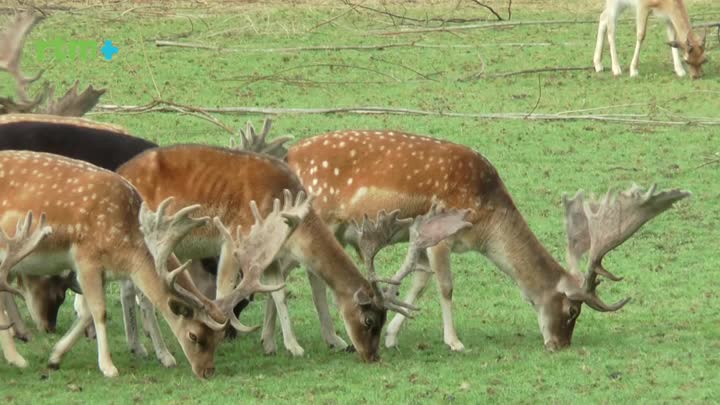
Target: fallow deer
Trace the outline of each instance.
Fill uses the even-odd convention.
[[[583,303],[598,311],[617,311],[628,302],[627,298],[609,306],[595,292],[597,274],[615,278],[601,266],[602,256],[629,237],[641,224],[690,194],[677,190],[657,195],[653,191],[639,199],[635,191],[629,199],[605,198],[599,206],[592,203],[585,211],[590,219],[589,232],[594,242],[587,276],[568,272],[551,256],[531,231],[496,170],[487,159],[467,147],[426,137],[391,131],[340,131],[310,138],[292,147],[287,158],[289,164],[310,193],[316,195],[314,206],[318,214],[335,232],[342,244],[358,245],[355,221],[383,210],[399,210],[400,216],[409,217],[425,212],[435,199],[452,208],[470,210],[466,220],[472,223],[471,227],[428,249],[420,266],[429,267],[435,274],[438,282],[444,329],[444,341],[453,350],[463,350],[464,346],[458,338],[452,316],[453,281],[450,266],[450,252],[476,251],[485,255],[514,280],[536,311],[545,346],[551,351],[570,345],[573,331]],[[412,305],[426,287],[430,277],[429,272],[416,272],[405,302]],[[406,316],[399,314],[389,323],[385,344],[389,347],[397,345],[397,335]],[[624,232],[615,232],[613,227],[619,227]],[[396,241],[407,240],[403,234]]]
[[[683,59],[688,65],[692,79],[702,77],[702,65],[708,61],[705,52],[705,36],[701,38],[693,32],[684,0],[606,0],[605,8],[600,17],[596,45],[593,60],[595,70],[600,73],[603,69],[602,56],[605,33],[609,44],[613,74],[618,77],[622,72],[617,54],[615,41],[617,20],[620,13],[628,7],[636,9],[636,42],[634,54],[630,66],[630,76],[634,77],[638,75],[639,54],[641,45],[645,37],[648,18],[652,12],[660,15],[668,20],[666,29],[676,74],[681,77],[686,75],[680,56],[681,50]]]
[[[123,163],[143,151],[157,146],[155,143],[129,135],[124,129],[116,126],[92,121],[80,118],[37,114],[0,114],[0,150],[23,150],[50,153],[88,162],[105,169],[113,171]],[[51,276],[53,280],[41,276],[33,277],[20,275],[18,279],[31,316],[40,330],[54,330],[58,311],[64,301],[66,289],[74,285],[74,275],[65,276]],[[139,340],[135,310],[135,292],[131,281],[123,279],[121,286],[121,302],[123,307],[127,342],[132,353],[142,357],[147,356],[147,351]],[[176,366],[176,361],[165,345],[160,334],[151,304],[140,295],[138,295],[144,311],[147,315],[148,332],[151,337],[157,358],[167,367]],[[13,301],[7,294],[2,294],[17,337],[26,340],[29,335],[25,328]],[[192,275],[197,273],[196,266],[190,269]],[[77,303],[81,309],[83,304]]]
[[[242,264],[245,276],[240,284],[218,300],[211,301],[199,293],[185,272],[188,264],[179,265],[171,250],[192,229],[207,223],[207,218],[193,219],[188,216],[199,209],[198,205],[181,209],[169,218],[163,215],[170,199],[158,205],[157,214],[150,212],[141,201],[137,191],[125,180],[114,173],[80,161],[49,154],[24,151],[2,151],[0,155],[0,186],[5,192],[0,209],[0,226],[17,223],[17,230],[12,239],[3,234],[0,246],[3,261],[0,267],[0,290],[20,294],[8,282],[9,273],[52,275],[70,268],[76,272],[87,306],[70,330],[55,346],[49,360],[50,367],[58,367],[62,358],[82,334],[89,323],[94,322],[97,335],[99,367],[106,377],[118,376],[118,372],[111,359],[107,338],[106,313],[103,285],[106,276],[130,278],[164,316],[177,338],[196,375],[202,378],[214,375],[214,352],[228,324],[240,325],[232,313],[232,305],[255,290],[269,291],[283,286],[266,287],[259,283],[260,275],[293,228],[284,225],[287,216],[293,222],[299,222],[303,217],[304,204],[297,210],[273,211],[265,222],[256,217],[256,239],[249,241],[262,248],[250,253],[232,243],[238,263]],[[12,337],[5,331],[0,333],[0,340],[6,360],[20,368],[28,364],[16,351]],[[27,211],[44,213],[32,233],[32,216],[21,217]],[[0,307],[0,317],[4,318],[4,308]],[[0,325],[7,325],[5,318],[0,320]],[[216,218],[216,226],[223,227]],[[246,243],[244,238],[236,243]]]
[[[233,227],[247,225],[252,217],[245,207],[248,200],[257,200],[260,211],[266,210],[274,197],[281,195],[284,188],[299,193],[304,191],[299,180],[284,163],[271,157],[252,153],[198,145],[181,145],[147,151],[120,167],[118,173],[131,181],[151,206],[167,196],[174,195],[180,204],[201,203],[205,214],[215,216]],[[331,347],[344,348],[348,345],[336,335],[329,313],[325,288],[327,284],[332,290],[348,334],[361,359],[367,362],[379,360],[379,341],[387,310],[403,311],[403,304],[392,297],[383,295],[376,279],[366,280],[312,208],[277,257],[277,262],[269,267],[267,276],[270,280],[281,281],[278,262],[298,262],[306,266],[313,290],[315,304],[321,320],[323,338]],[[188,236],[175,250],[180,258],[204,257],[219,255],[217,293],[220,297],[235,284],[235,278],[227,268],[237,268],[221,233],[213,229],[200,228]],[[450,221],[424,231],[435,237],[458,223]],[[272,293],[274,300],[284,301],[285,297],[280,290]],[[286,347],[293,348],[293,344],[286,339]],[[281,323],[290,322],[281,316]]]

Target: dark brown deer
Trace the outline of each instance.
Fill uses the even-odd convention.
[[[373,215],[382,210],[398,210],[401,217],[412,217],[427,211],[434,199],[453,209],[466,209],[470,211],[466,218],[473,226],[426,250],[419,266],[431,269],[438,281],[444,329],[444,341],[453,350],[463,350],[464,346],[458,338],[452,316],[453,281],[450,266],[450,252],[476,251],[484,254],[515,281],[536,312],[545,345],[550,351],[570,345],[572,334],[583,303],[598,311],[617,311],[628,302],[627,298],[611,305],[604,303],[596,293],[596,275],[611,275],[600,264],[602,257],[610,250],[618,246],[644,223],[690,193],[676,190],[655,195],[653,191],[645,198],[603,199],[604,203],[585,210],[588,214],[590,234],[596,239],[587,276],[567,272],[546,250],[531,231],[495,169],[488,160],[467,147],[426,137],[393,131],[339,131],[304,140],[291,148],[287,160],[309,192],[316,196],[314,207],[318,214],[334,231],[342,243],[359,246],[353,223],[366,215]],[[424,290],[430,278],[430,272],[415,272],[413,284],[405,299],[406,304],[412,304]],[[391,347],[397,345],[397,335],[406,316],[398,313],[388,326],[386,346]],[[610,232],[617,227],[625,232]],[[407,240],[405,235],[396,241]]]
[[[239,249],[232,249],[244,271],[243,281],[220,299],[211,301],[199,293],[185,272],[188,263],[180,265],[172,254],[172,250],[188,232],[206,223],[208,218],[193,219],[188,216],[200,209],[197,205],[177,210],[174,216],[167,217],[163,214],[170,201],[160,203],[156,214],[141,206],[140,196],[128,182],[116,174],[83,162],[48,154],[23,151],[2,151],[0,155],[0,186],[4,191],[0,208],[0,226],[5,229],[18,223],[17,230],[12,238],[4,234],[0,243],[3,261],[0,267],[0,291],[20,293],[8,284],[9,273],[52,275],[70,269],[76,271],[86,307],[70,330],[55,346],[49,360],[50,367],[58,367],[62,358],[82,335],[86,327],[93,320],[97,335],[99,367],[105,376],[111,377],[119,375],[110,357],[106,325],[106,312],[103,283],[106,274],[121,278],[129,277],[165,318],[178,340],[196,375],[207,378],[214,374],[214,353],[228,323],[238,324],[231,307],[254,290],[268,291],[282,286],[267,287],[259,283],[260,274],[272,259],[273,253],[293,229],[284,225],[287,216],[294,224],[304,217],[296,217],[297,211],[272,212],[267,220],[256,218],[257,237],[250,242],[263,248],[249,253]],[[23,368],[27,363],[17,352],[9,332],[1,331],[0,338],[6,360]],[[44,213],[33,231],[31,214],[23,217],[24,212]],[[3,305],[0,300],[0,325],[7,326]]]

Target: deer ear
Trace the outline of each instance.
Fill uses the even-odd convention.
[[[666,43],[673,48],[681,48],[681,44],[677,41],[670,41]]]
[[[371,299],[367,293],[367,292],[360,288],[354,294],[354,298],[353,296],[355,303],[359,306],[365,306],[371,304]]]
[[[194,318],[194,309],[185,303],[174,298],[168,298],[168,305],[173,314],[186,318]]]

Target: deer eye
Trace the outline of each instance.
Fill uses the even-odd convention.
[[[373,318],[368,316],[364,318],[364,325],[369,328],[373,327],[375,323]]]
[[[569,313],[568,324],[575,320],[578,317],[579,313],[579,309],[574,306],[571,306],[569,309]]]
[[[191,332],[189,332],[189,338],[192,342],[197,343],[198,341],[198,336]]]

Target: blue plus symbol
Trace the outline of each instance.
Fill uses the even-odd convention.
[[[119,49],[115,46],[113,45],[111,40],[105,40],[103,47],[101,48],[101,52],[104,56],[107,61],[112,60],[112,59],[114,55],[119,53]]]

